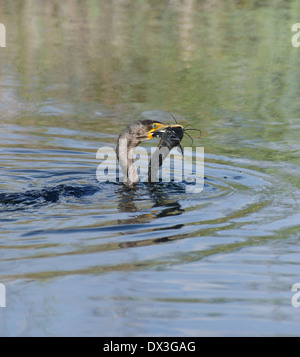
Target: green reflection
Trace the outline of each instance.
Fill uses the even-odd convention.
[[[120,128],[143,111],[157,109],[179,113],[189,121],[201,128],[204,135],[199,143],[207,147],[212,153],[255,158],[260,160],[287,161],[299,165],[297,139],[294,128],[299,112],[299,90],[300,75],[298,63],[300,56],[300,49],[291,45],[291,25],[299,20],[297,16],[300,9],[299,1],[202,1],[98,0],[63,2],[56,0],[49,2],[16,0],[0,2],[1,20],[7,27],[7,47],[0,51],[1,64],[0,77],[2,98],[9,89],[12,93],[11,101],[6,101],[7,106],[17,113],[9,118],[23,125],[44,125],[70,127],[80,130],[101,131],[117,134]],[[97,105],[104,107],[115,117],[88,115],[89,111],[95,113]],[[0,115],[4,121],[11,113],[5,109]],[[61,107],[55,112],[52,107],[58,103]]]

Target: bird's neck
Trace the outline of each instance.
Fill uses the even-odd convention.
[[[131,142],[131,141],[121,137],[118,140],[117,148],[117,152],[119,163],[124,175],[123,181],[126,185],[131,186],[135,185],[139,180],[137,168],[135,164],[134,156],[134,152],[135,146]],[[160,167],[167,156],[168,156],[170,149],[166,147],[158,147],[151,157],[148,170],[148,179],[149,183],[158,181],[157,174]]]
[[[117,148],[117,153],[120,165],[122,170],[124,174],[124,177],[123,182],[127,184],[128,186],[132,186],[138,182],[138,174],[136,166],[134,160],[134,147],[132,146],[130,141],[125,138],[119,138]]]

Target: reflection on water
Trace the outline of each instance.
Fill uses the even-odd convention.
[[[0,48],[0,168],[0,282],[6,284],[6,309],[0,309],[0,336],[74,336],[202,335],[299,335],[299,320],[291,303],[291,286],[298,281],[300,210],[298,118],[299,106],[298,49],[291,46],[291,24],[298,22],[299,2],[196,1],[192,0],[164,2],[122,0],[106,1],[46,2],[17,0],[12,2],[0,2],[1,21],[7,28],[6,48]],[[170,122],[170,110],[181,124],[191,124],[202,131],[201,137],[194,136],[193,146],[205,148],[205,170],[204,189],[199,193],[187,192],[185,183],[140,183],[133,189],[114,182],[102,183],[96,180],[98,147],[114,147],[119,133],[130,122],[140,117]],[[181,143],[186,147],[193,144],[186,136]]]

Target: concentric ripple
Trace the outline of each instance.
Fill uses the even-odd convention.
[[[148,274],[146,289],[156,304],[172,303],[181,305],[186,298],[184,293],[186,274],[192,287],[196,284],[200,261],[222,260],[225,254],[233,254],[243,249],[252,249],[280,238],[290,237],[291,233],[298,230],[299,214],[294,212],[295,202],[300,196],[298,190],[267,173],[269,163],[237,159],[205,153],[203,192],[194,193],[186,191],[187,182],[165,182],[152,184],[140,183],[133,189],[114,182],[101,183],[96,180],[97,165],[96,154],[99,145],[115,145],[116,136],[83,132],[77,134],[73,131],[54,128],[27,128],[3,125],[1,154],[2,176],[0,198],[0,267],[3,281],[9,284],[15,281],[46,281],[57,290],[61,281],[75,277],[86,283],[85,277],[114,275],[118,286],[124,283],[118,279],[125,274],[134,274],[134,286],[139,286],[141,274]],[[212,296],[223,294],[218,290],[220,269],[217,274],[210,270],[200,274]],[[169,271],[171,275],[165,274],[166,295],[160,292],[151,293],[151,278],[156,279],[159,271]],[[180,282],[176,277],[175,285],[182,284],[182,290],[172,294],[172,270],[179,272]],[[228,285],[232,284],[230,279],[235,273],[225,264],[222,269],[229,275],[222,280]],[[126,286],[117,295],[126,301],[131,285]],[[257,258],[249,256],[248,267],[255,267]],[[107,299],[95,291],[97,298],[92,304],[97,304],[98,299]],[[212,309],[223,306],[217,298]],[[189,304],[197,302],[193,297],[191,287]],[[106,287],[113,297],[115,293],[110,285]],[[210,300],[204,293],[201,303]],[[251,281],[256,285],[256,277],[251,276]],[[115,299],[107,297],[109,305]],[[233,288],[239,296],[237,285]],[[232,298],[228,296],[226,301],[231,302]],[[97,284],[105,286],[102,280]]]

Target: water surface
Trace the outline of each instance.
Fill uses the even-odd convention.
[[[298,310],[291,305],[291,286],[299,281],[300,234],[299,86],[300,81],[299,62],[300,50],[291,46],[291,25],[299,21],[299,2],[229,1],[105,1],[48,2],[18,1],[0,3],[0,20],[7,28],[7,48],[0,48],[0,282],[6,285],[6,308],[0,308],[0,336],[298,336],[300,329]],[[181,185],[162,183],[151,186],[141,183],[133,190],[114,182],[100,183],[96,177],[98,148],[102,146],[114,147],[120,131],[133,120],[142,117],[170,122],[170,110],[182,124],[191,124],[201,129],[201,137],[195,132],[189,132],[195,139],[183,138],[183,146],[203,146],[205,151],[205,176],[203,192],[195,194],[186,193]]]

